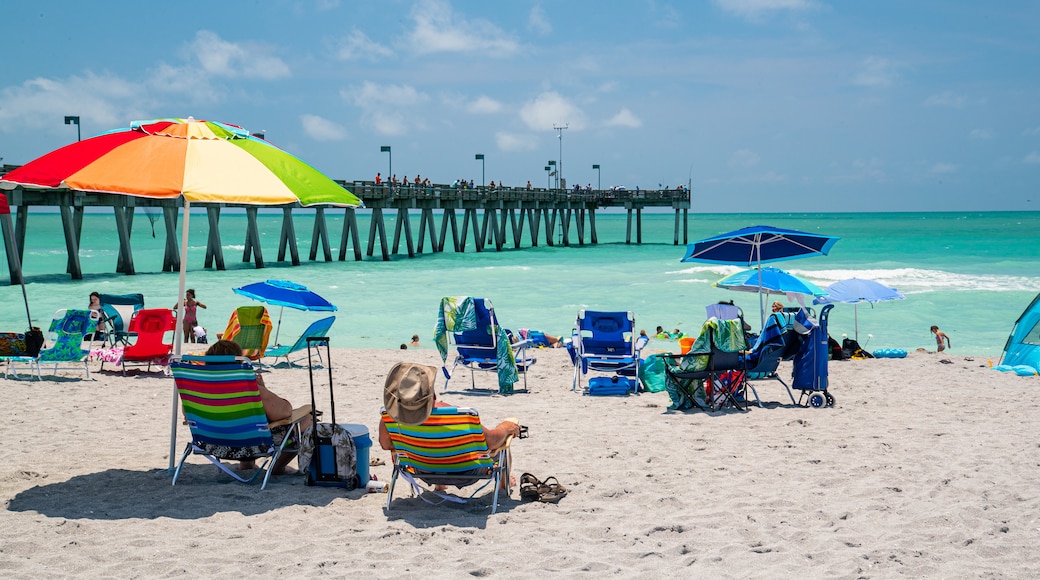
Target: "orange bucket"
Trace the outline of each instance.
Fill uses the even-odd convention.
[[[679,338],[679,343],[681,351],[681,354],[688,354],[692,347],[695,342],[695,338],[685,337],[680,339]]]

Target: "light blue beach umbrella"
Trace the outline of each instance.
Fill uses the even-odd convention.
[[[274,344],[278,344],[278,337],[284,307],[305,311],[336,311],[337,307],[321,296],[310,290],[306,286],[286,280],[267,280],[232,289],[236,293],[280,308]]]
[[[814,298],[814,304],[850,303],[854,305],[855,336],[858,343],[858,302],[875,303],[885,301],[905,299],[905,296],[895,289],[875,281],[867,279],[852,278],[833,283],[826,288],[827,295]]]
[[[773,267],[763,267],[759,269],[744,270],[726,277],[712,285],[723,289],[768,294],[824,296],[827,292],[811,282],[802,279],[784,270]]]

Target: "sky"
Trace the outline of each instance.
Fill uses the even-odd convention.
[[[650,189],[691,184],[693,212],[940,211],[1040,210],[1040,2],[1012,0],[997,2],[942,0],[843,2],[819,0],[560,1],[364,0],[105,2],[13,0],[5,3],[0,69],[0,153],[4,164],[22,164],[77,139],[77,126],[63,124],[65,115],[79,115],[83,139],[143,119],[188,116],[231,123],[258,133],[337,180],[372,180],[377,171],[447,183],[459,178],[545,186],[547,160],[561,161],[561,175],[569,184]]]

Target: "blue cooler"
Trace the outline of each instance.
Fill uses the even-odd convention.
[[[367,484],[370,478],[369,464],[370,462],[370,450],[372,443],[367,426],[360,424],[340,424],[351,436],[354,442],[356,449],[357,464],[356,471],[359,481],[358,486],[363,487]]]

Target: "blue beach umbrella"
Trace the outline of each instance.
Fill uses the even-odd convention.
[[[826,288],[827,295],[815,298],[813,304],[850,303],[854,305],[855,334],[858,343],[858,302],[875,303],[885,301],[905,299],[905,296],[895,289],[875,281],[867,279],[852,278],[833,283]]]
[[[827,254],[831,247],[841,238],[762,225],[757,225],[707,238],[688,245],[687,251],[681,262],[702,262],[750,267],[757,267],[761,272],[763,264],[793,259]],[[759,292],[760,310],[763,326],[765,318],[763,293]],[[763,287],[763,281],[760,280],[758,286]]]
[[[281,307],[274,342],[278,344],[277,339],[284,307],[305,311],[337,311],[337,307],[321,296],[310,290],[306,286],[285,280],[268,280],[263,282],[259,282],[233,289],[234,292],[252,299],[272,305]]]
[[[814,284],[800,278],[784,270],[773,267],[764,267],[760,269],[744,270],[726,277],[713,284],[715,286],[723,289],[768,294],[798,294],[814,296],[824,296],[827,292]]]

